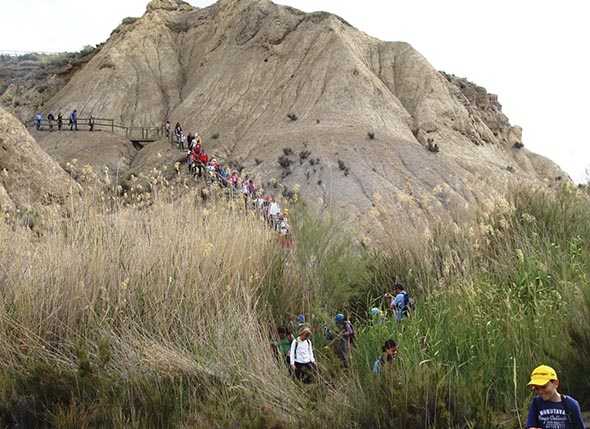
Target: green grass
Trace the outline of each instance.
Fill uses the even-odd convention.
[[[196,193],[177,201],[160,189],[157,199],[139,210],[107,199],[83,200],[67,221],[39,213],[39,221],[47,228],[45,234],[32,234],[20,219],[0,224],[0,248],[0,425],[86,427],[338,427],[520,428],[531,396],[526,384],[531,369],[541,363],[553,365],[561,376],[563,388],[587,406],[590,399],[588,382],[590,345],[590,204],[586,195],[566,187],[555,194],[518,190],[492,213],[478,218],[472,225],[458,230],[442,225],[435,227],[429,240],[407,249],[392,243],[382,251],[360,249],[336,219],[314,217],[299,206],[291,211],[296,247],[288,253],[256,217],[242,214],[240,202],[213,201],[208,208],[195,205]],[[270,346],[275,326],[304,311],[316,333],[313,338],[321,376],[313,386],[300,386],[274,358]],[[379,324],[368,320],[367,309],[379,304],[395,278],[405,283],[417,302],[416,312],[401,325],[391,320]],[[354,320],[358,335],[351,368],[344,371],[321,334],[321,329],[343,310]],[[375,377],[370,368],[388,337],[400,343],[400,356],[392,370]]]

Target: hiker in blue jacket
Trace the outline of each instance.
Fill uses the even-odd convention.
[[[405,289],[404,286],[397,282],[394,286],[394,297],[391,303],[391,308],[394,312],[397,321],[401,321],[408,316],[410,305],[410,298],[408,293]]]
[[[41,113],[37,113],[35,116],[35,125],[37,130],[39,130],[41,129],[41,125],[43,117]]]
[[[70,129],[71,131],[74,130],[78,131],[78,114],[76,109],[74,109],[71,114],[70,117]]]
[[[533,399],[530,406],[526,426],[527,429],[585,429],[579,404],[574,398],[558,393],[559,382],[556,371],[552,368],[543,364],[533,370],[528,386],[532,388],[536,395]]]

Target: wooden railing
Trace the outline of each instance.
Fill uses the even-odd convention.
[[[105,131],[124,136],[129,139],[135,141],[153,141],[158,140],[165,136],[164,126],[158,127],[148,127],[126,126],[115,122],[115,119],[105,118],[94,118],[94,124],[93,131]],[[51,122],[46,118],[43,118],[40,122],[40,130],[50,130],[59,131],[57,118]],[[77,123],[77,130],[89,131],[91,127],[89,122],[90,118],[78,118]],[[63,119],[61,131],[69,131],[72,127],[68,118]],[[32,119],[29,123],[36,128],[37,126],[37,119]]]

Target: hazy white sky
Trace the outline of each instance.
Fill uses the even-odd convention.
[[[500,101],[512,123],[524,127],[524,142],[527,147],[556,161],[576,180],[584,180],[586,167],[590,166],[590,143],[586,127],[590,94],[590,59],[588,45],[590,38],[590,2],[586,0],[443,0],[418,0],[406,1],[384,0],[280,0],[276,3],[287,4],[306,11],[325,10],[339,15],[359,29],[384,40],[410,42],[438,69],[468,78],[500,96]],[[103,42],[124,17],[142,15],[148,0],[0,0],[4,3],[0,17],[0,50],[37,51],[77,50],[85,45]],[[214,2],[209,0],[188,0],[193,6],[204,7]]]

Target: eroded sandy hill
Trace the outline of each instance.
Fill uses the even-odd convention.
[[[202,10],[175,0],[151,1],[143,18],[125,21],[95,55],[48,104],[50,109],[70,110],[76,107],[82,114],[114,118],[123,123],[143,126],[180,121],[187,130],[197,130],[205,136],[206,145],[217,155],[238,161],[265,183],[274,177],[291,189],[298,185],[305,200],[316,207],[330,207],[369,229],[374,223],[370,208],[385,201],[390,214],[402,223],[420,226],[434,218],[459,222],[469,217],[476,207],[486,207],[513,182],[552,183],[565,174],[553,163],[520,147],[522,130],[511,126],[495,96],[468,82],[438,72],[411,45],[401,42],[382,42],[354,28],[336,16],[324,12],[308,14],[264,0],[223,0]],[[293,154],[280,166],[277,160],[285,152]],[[428,144],[439,145],[439,153],[427,151]]]

